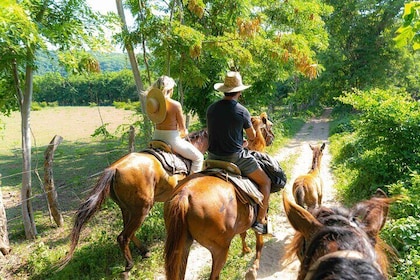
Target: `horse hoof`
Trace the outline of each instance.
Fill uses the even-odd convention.
[[[121,279],[124,280],[128,280],[129,278],[129,272],[127,271],[123,271],[125,272],[121,273]]]
[[[128,278],[128,275],[129,271],[133,268],[134,264],[134,262],[130,261],[131,262],[127,262],[124,273],[128,274],[127,275]]]
[[[148,250],[146,251],[145,251],[141,253],[143,259],[144,258],[150,258],[152,255],[150,251]]]
[[[253,252],[252,251],[249,247],[247,247],[243,249],[242,252],[243,255]]]
[[[256,280],[257,278],[257,271],[255,269],[251,268],[252,269],[249,269],[245,276],[245,280]]]

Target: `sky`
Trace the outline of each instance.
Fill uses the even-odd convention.
[[[104,14],[105,14],[110,11],[117,13],[116,2],[115,0],[88,0],[86,1],[91,8]]]
[[[105,14],[109,12],[114,12],[117,14],[116,0],[86,0],[87,4],[94,10],[99,12],[103,14]],[[131,26],[134,21],[129,11],[125,11],[125,15],[128,27],[129,26]],[[122,52],[122,50],[121,49],[117,47],[116,50],[118,52]]]

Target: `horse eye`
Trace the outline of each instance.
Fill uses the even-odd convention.
[[[361,221],[360,217],[355,216],[351,218],[350,221],[350,225],[355,226],[353,227],[357,227],[359,226]]]

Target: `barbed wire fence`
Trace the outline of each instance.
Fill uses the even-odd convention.
[[[89,174],[81,177],[79,175],[69,178],[58,178],[59,183],[53,191],[57,192],[60,210],[71,213],[77,207],[90,191],[94,181],[102,174],[104,169],[108,166],[115,160],[134,150],[135,145],[134,142],[135,132],[134,127],[130,126],[128,137],[128,149],[121,145],[113,149],[109,149],[105,140],[95,142],[90,139],[83,144],[77,141],[77,148],[90,147],[101,144],[105,146],[105,149],[97,151],[94,153],[106,155],[102,159],[100,166]],[[50,146],[55,144],[50,144],[37,147],[35,141],[33,149],[35,155],[34,168],[29,171],[36,180],[32,180],[32,190],[34,194],[25,200],[21,200],[20,193],[20,188],[16,188],[7,186],[8,191],[4,185],[0,183],[0,190],[3,195],[3,200],[6,212],[7,220],[7,224],[15,223],[23,219],[21,208],[23,202],[31,200],[34,205],[34,211],[40,211],[50,216],[49,207],[47,200],[47,196],[50,191],[45,190],[44,182],[41,178],[39,171],[39,154],[41,150],[45,150]],[[2,182],[10,180],[23,175],[25,172],[15,172],[10,174],[2,174],[1,178]],[[73,160],[76,155],[63,154],[56,158],[63,162]],[[16,156],[22,150],[16,148],[9,151]],[[116,157],[113,161],[110,157]],[[84,156],[88,157],[91,155],[87,154]]]

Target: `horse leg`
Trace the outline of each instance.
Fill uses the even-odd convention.
[[[213,248],[211,251],[213,263],[212,261],[212,269],[211,274],[209,280],[218,280],[220,276],[220,273],[227,259],[229,247],[230,244],[226,247]]]
[[[318,190],[318,206],[321,206],[323,195],[323,184],[321,183]]]
[[[118,243],[126,261],[125,273],[131,270],[134,264],[131,252],[129,248],[129,242],[134,239],[137,241],[140,241],[135,237],[133,237],[136,231],[144,221],[152,206],[144,206],[142,211],[140,210],[135,211],[133,215],[132,212],[126,210],[124,215],[124,229],[117,238]]]
[[[244,232],[240,234],[240,235],[242,242],[242,254],[246,254],[251,252],[251,250],[247,244],[246,241],[247,232],[245,230]]]
[[[263,235],[255,233],[256,237],[256,255],[255,260],[252,266],[247,272],[245,276],[245,279],[248,280],[255,280],[257,276],[257,270],[258,272],[260,266],[260,262],[262,250],[264,244]]]
[[[131,238],[131,240],[139,251],[141,256],[144,258],[149,258],[151,255],[149,249],[143,244],[141,242],[136,236],[135,233],[137,229],[136,229],[133,234]],[[130,212],[126,210],[121,209],[122,211],[124,226],[125,229],[127,225],[129,220]],[[139,226],[140,227],[142,223],[142,221]]]

